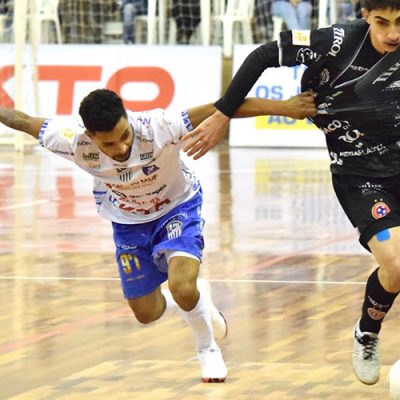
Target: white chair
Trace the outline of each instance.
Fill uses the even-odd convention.
[[[147,34],[147,39],[146,41],[148,45],[157,44],[165,44],[165,39],[166,25],[168,9],[168,0],[148,0],[148,11],[147,15],[136,16],[134,20],[135,28],[135,34],[136,38],[142,38],[145,31]],[[158,27],[158,39],[157,36],[157,25]],[[158,16],[157,13],[157,6],[158,8]]]
[[[103,38],[103,43],[112,44],[118,44],[122,43],[123,31],[123,25],[122,21],[108,21],[104,23],[102,32]]]
[[[240,42],[239,38],[241,33],[243,43],[248,44],[252,44],[253,42],[252,21],[254,13],[254,0],[228,0],[225,7],[225,0],[214,0],[211,18],[212,23],[217,25],[217,33],[222,24],[223,36],[223,52],[225,57],[232,57],[233,39],[235,33],[235,43]],[[237,29],[237,28],[241,28],[241,32]]]
[[[284,22],[282,18],[277,16],[272,16],[273,26],[273,40],[278,40],[280,32],[283,30]]]
[[[58,13],[59,0],[36,0],[35,18],[36,22],[37,30],[37,35],[38,43],[40,43],[42,39],[42,32],[45,33],[46,42],[50,42],[50,28],[49,23],[53,23],[55,28],[56,33],[56,37],[57,43],[62,44],[61,28]],[[47,27],[47,30],[43,29]]]
[[[154,15],[155,16],[149,18],[148,14],[146,15],[139,15],[134,17],[135,41],[137,43],[145,43],[150,45],[155,44],[159,42],[159,38],[157,41],[157,31],[158,17]],[[146,38],[145,40],[142,38]]]

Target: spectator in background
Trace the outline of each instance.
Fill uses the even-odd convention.
[[[0,24],[0,42],[8,42],[10,39],[12,31],[13,15],[13,2],[9,2],[8,0],[0,0],[0,17],[1,15]]]
[[[175,19],[177,28],[177,33],[176,42],[179,44],[189,44],[190,40],[198,25],[200,21],[200,17],[201,13],[200,8],[200,0],[188,0],[184,2],[177,0],[173,0],[172,11],[172,15]]]
[[[271,4],[272,0],[256,0],[255,14],[256,28],[255,36],[256,38],[256,42],[262,42],[267,41],[271,39],[273,34],[273,23],[271,17]]]
[[[7,0],[0,0],[0,14],[7,14],[8,12]]]
[[[360,0],[352,0],[354,9],[354,13],[356,18],[362,18],[361,5]]]
[[[65,43],[80,43],[99,44],[103,42],[103,28],[105,22],[119,18],[119,8],[116,0],[60,0],[59,5],[59,13],[61,22],[61,26]]]
[[[337,18],[336,22],[339,23],[345,23],[355,18],[354,11],[354,7],[353,0],[341,0],[337,5]]]
[[[310,0],[274,0],[271,7],[271,11],[272,15],[282,18],[288,30],[305,30],[311,28],[311,18],[312,6]]]
[[[146,15],[148,11],[148,0],[123,0],[122,5],[123,31],[123,40],[125,44],[131,43],[135,43],[136,39],[135,37],[134,20],[136,16],[142,15]]]

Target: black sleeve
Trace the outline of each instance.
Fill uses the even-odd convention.
[[[217,109],[227,116],[231,117],[243,101],[250,90],[266,68],[273,67],[279,67],[279,58],[277,42],[275,41],[264,44],[257,48],[249,54],[235,75],[226,92],[223,97],[214,104]]]

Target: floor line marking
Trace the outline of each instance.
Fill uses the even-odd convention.
[[[48,203],[52,200],[47,200],[47,199],[45,200],[40,200],[24,203],[17,204],[9,206],[1,207],[0,206],[0,211],[8,210],[12,209],[16,209],[21,208],[28,207],[40,204]]]
[[[262,283],[273,284],[277,283],[300,284],[311,284],[342,285],[340,284],[349,285],[365,285],[365,282],[351,281],[324,281],[302,280],[279,280],[257,279],[211,279],[207,278],[208,282],[223,283]],[[0,280],[36,280],[40,281],[44,280],[55,281],[90,281],[94,282],[113,281],[120,281],[120,278],[101,278],[79,277],[67,277],[59,276],[61,277],[41,276],[0,276]]]

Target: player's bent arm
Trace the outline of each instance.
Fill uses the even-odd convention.
[[[20,111],[14,109],[4,108],[0,108],[0,122],[5,125],[13,129],[24,132],[28,134],[37,139],[38,139],[40,130],[45,120],[44,118],[32,117]]]

